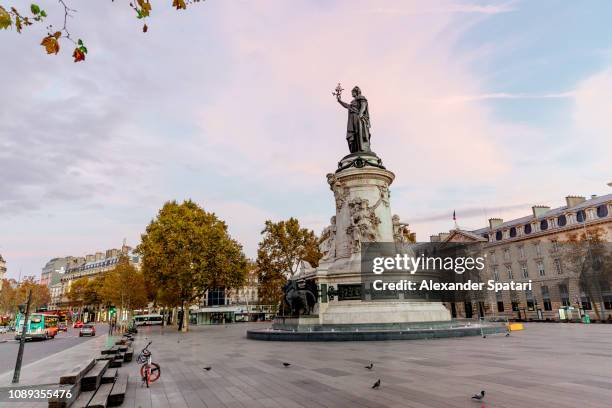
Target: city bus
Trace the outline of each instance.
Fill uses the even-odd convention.
[[[147,325],[162,325],[163,321],[163,319],[162,315],[158,314],[148,314],[146,315],[138,315],[133,318],[134,322],[136,326]]]
[[[58,316],[54,314],[44,313],[32,313],[29,317],[26,332],[25,339],[40,339],[44,340],[54,338],[58,332]],[[16,318],[15,340],[20,340],[23,328],[24,320],[25,316],[21,313],[19,313]]]

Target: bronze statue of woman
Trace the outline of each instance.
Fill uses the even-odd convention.
[[[352,90],[353,99],[350,104],[346,103],[341,100],[340,92],[336,93],[337,100],[342,106],[348,110],[347,136],[346,137],[349,147],[350,153],[370,152],[370,122],[368,104],[367,99],[362,95],[359,87],[355,86]]]

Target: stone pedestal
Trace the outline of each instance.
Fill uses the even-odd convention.
[[[326,177],[335,198],[336,214],[332,219],[332,225],[324,231],[324,241],[321,245],[324,255],[319,267],[304,274],[304,278],[314,278],[319,287],[337,289],[339,285],[361,285],[361,244],[368,242],[397,242],[398,236],[394,219],[391,212],[389,187],[395,178],[394,174],[383,166],[381,160],[373,153],[360,153],[346,156],[338,164],[338,170]],[[337,297],[332,300],[320,299],[318,306],[318,318],[321,325],[365,324],[378,323],[397,323],[447,321],[451,319],[450,313],[442,303],[438,302],[407,300],[381,301],[342,300]]]

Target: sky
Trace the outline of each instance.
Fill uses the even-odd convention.
[[[76,12],[69,22],[73,35],[84,40],[89,50],[86,62],[74,64],[67,43],[57,56],[47,56],[39,45],[45,27],[30,27],[23,33],[0,31],[0,252],[7,262],[8,276],[37,275],[49,259],[61,256],[81,256],[121,245],[124,237],[132,247],[166,200],[192,199],[227,222],[231,235],[243,244],[246,255],[254,258],[265,220],[295,218],[319,234],[336,209],[325,177],[348,152],[345,139],[346,113],[330,94],[339,81],[347,90],[358,84],[369,101],[373,149],[396,176],[391,188],[391,210],[409,224],[419,240],[453,228],[453,210],[462,229],[483,228],[491,217],[510,219],[530,214],[532,205],[562,206],[566,195],[611,194],[612,153],[612,3],[604,0],[580,4],[564,1],[458,1],[262,0],[206,1],[181,12],[171,9],[169,1],[154,1],[146,35],[126,2],[71,0]],[[62,18],[56,0],[39,1],[56,26]]]

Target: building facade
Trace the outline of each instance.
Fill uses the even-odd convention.
[[[566,196],[566,205],[555,209],[543,206],[533,206],[531,215],[508,221],[495,218],[490,219],[487,227],[471,231],[463,230],[459,228],[431,237],[431,241],[481,243],[486,257],[486,268],[480,274],[481,283],[490,280],[502,283],[509,282],[532,282],[532,290],[518,291],[487,291],[483,294],[467,295],[465,301],[446,304],[453,316],[458,318],[485,317],[497,317],[520,320],[574,320],[586,313],[594,320],[612,320],[612,292],[610,279],[584,284],[581,280],[580,265],[570,261],[570,255],[567,242],[574,237],[584,234],[588,237],[598,231],[605,242],[612,242],[612,194],[602,196],[593,196],[589,199],[577,196]],[[588,288],[591,283],[596,283],[600,289],[595,297]],[[604,271],[610,277],[612,271]],[[603,266],[610,269],[609,263]],[[591,244],[583,242],[584,247]],[[584,265],[589,261],[585,258]]]
[[[68,305],[67,295],[73,282],[78,279],[84,277],[92,279],[108,271],[113,270],[119,261],[120,256],[124,255],[127,256],[131,264],[140,269],[141,260],[139,256],[132,251],[132,248],[124,244],[121,249],[109,249],[104,252],[99,252],[81,257],[67,257],[49,261],[46,267],[51,264],[56,266],[60,264],[63,265],[64,271],[60,273],[56,270],[49,271],[47,283],[50,287],[51,297],[51,306],[54,308],[60,308]],[[54,269],[51,266],[49,270]],[[54,279],[57,275],[58,279]]]
[[[199,306],[190,311],[192,324],[220,324],[240,322],[270,320],[276,311],[274,306],[268,305],[261,305],[259,301],[258,292],[258,278],[257,269],[251,268],[248,273],[246,282],[244,286],[236,289],[225,289],[221,288],[207,291]]]

